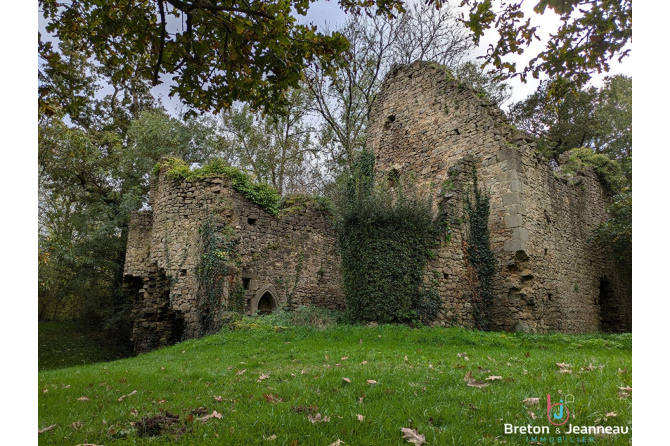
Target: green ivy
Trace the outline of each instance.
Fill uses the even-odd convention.
[[[496,260],[490,249],[489,219],[490,209],[490,204],[488,195],[481,191],[478,185],[477,173],[473,166],[472,176],[473,180],[472,198],[469,194],[465,194],[464,207],[468,225],[466,236],[467,241],[464,247],[468,266],[474,270],[476,280],[472,292],[472,300],[474,312],[475,327],[482,330],[487,329],[489,320],[488,309],[493,297],[493,277],[495,273]]]
[[[363,322],[372,321],[383,323],[412,321],[418,317],[426,323],[433,319],[438,313],[432,309],[442,301],[435,293],[428,296],[422,294],[424,271],[430,250],[437,244],[437,235],[443,232],[444,228],[440,221],[433,216],[431,198],[423,198],[411,183],[398,181],[392,190],[386,180],[375,182],[374,167],[374,155],[366,150],[355,163],[354,174],[347,179],[338,197],[335,225],[342,262],[342,271],[347,313],[350,320]]]
[[[575,174],[576,173],[582,171],[587,167],[592,167],[601,183],[611,192],[617,193],[623,189],[627,181],[621,168],[620,164],[603,154],[596,153],[588,147],[574,148],[568,152],[569,160],[562,168],[564,172]]]
[[[232,183],[232,187],[248,199],[262,208],[272,215],[277,216],[280,209],[281,195],[277,192],[275,188],[267,184],[254,182],[248,174],[237,168],[227,165],[224,160],[216,159],[200,167],[192,169],[182,160],[175,158],[171,158],[162,161],[155,166],[152,172],[156,175],[163,167],[167,167],[166,173],[166,177],[178,183],[185,181],[192,182],[210,177],[217,177],[224,176],[230,179]]]
[[[594,240],[598,245],[602,247],[623,267],[630,271],[632,266],[632,191],[631,187],[626,187],[618,194],[613,197],[607,208],[608,219],[594,230]]]
[[[233,230],[228,225],[215,222],[213,217],[209,216],[202,224],[199,230],[201,241],[201,256],[195,271],[198,285],[197,298],[197,306],[203,333],[210,333],[218,329],[217,322],[217,317],[224,308],[221,302],[226,281],[229,274],[229,265],[235,262],[237,241]]]

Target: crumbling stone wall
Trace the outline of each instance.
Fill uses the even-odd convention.
[[[318,305],[334,309],[342,309],[344,301],[341,289],[340,260],[329,220],[313,201],[294,199],[281,212],[279,217],[273,216],[235,191],[226,177],[206,178],[200,181],[177,184],[166,176],[163,167],[151,193],[152,211],[137,212],[131,217],[125,271],[125,289],[133,300],[134,338],[136,352],[140,352],[188,338],[203,335],[204,315],[200,313],[197,270],[202,254],[201,228],[206,219],[213,219],[230,229],[231,236],[237,241],[234,258],[227,267],[228,276],[223,282],[215,321],[220,322],[220,316],[229,304],[228,299],[238,284],[244,288],[244,311],[252,315],[258,310],[259,302],[266,293],[273,307],[295,307],[306,304]]]
[[[473,326],[473,283],[464,254],[467,238],[463,207],[464,197],[472,191],[473,167],[481,186],[490,197],[490,244],[497,264],[493,280],[493,299],[489,308],[490,329],[546,332],[631,331],[631,271],[621,271],[590,240],[593,229],[606,219],[606,194],[592,170],[565,178],[538,154],[532,139],[507,123],[501,110],[455,80],[435,63],[418,62],[393,69],[385,80],[370,116],[367,145],[375,152],[377,171],[401,175],[411,173],[432,191],[436,208],[447,212],[452,227],[426,268],[425,282],[438,290],[443,303],[437,324]],[[200,229],[209,218],[230,229],[237,243],[235,262],[230,263],[217,308],[225,309],[234,290],[240,282],[244,289],[243,309],[247,312],[308,304],[343,310],[340,262],[332,226],[313,201],[294,199],[276,218],[235,191],[227,178],[210,178],[178,185],[167,177],[163,168],[153,186],[150,201],[153,211],[135,213],[131,218],[125,272],[125,289],[134,302],[134,341],[138,352],[203,334],[203,314],[199,311],[197,269],[202,253]]]
[[[443,242],[427,269],[426,280],[438,290],[444,301],[440,324],[473,325],[471,291],[464,254],[463,196],[471,190],[471,172],[474,165],[480,185],[490,196],[491,209],[489,223],[492,250],[498,262],[494,281],[494,300],[490,308],[490,329],[501,330],[584,332],[597,330],[626,331],[631,328],[631,293],[629,272],[618,271],[606,255],[589,241],[593,229],[605,220],[606,195],[593,172],[588,171],[568,180],[560,177],[538,153],[532,138],[507,123],[502,112],[494,105],[451,77],[449,73],[434,63],[418,62],[411,65],[397,67],[387,76],[372,111],[368,128],[368,147],[375,152],[377,170],[405,174],[411,173],[433,190],[436,204],[447,208],[452,217],[451,240]]]

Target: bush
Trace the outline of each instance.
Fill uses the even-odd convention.
[[[222,176],[230,178],[234,189],[272,215],[276,216],[279,215],[281,196],[274,187],[267,184],[253,182],[250,176],[242,170],[228,165],[222,159],[215,159],[204,165],[198,168],[192,169],[182,160],[174,158],[170,158],[162,161],[155,166],[152,172],[157,175],[162,167],[167,167],[166,176],[172,180],[180,183],[184,181],[196,181],[204,178]]]
[[[419,313],[418,306],[422,305],[421,288],[429,250],[436,244],[436,236],[444,229],[432,211],[432,204],[429,193],[425,199],[413,183],[406,179],[394,178],[395,187],[390,187],[387,181],[374,181],[374,156],[366,150],[356,164],[354,174],[344,183],[337,199],[336,230],[342,262],[343,283],[348,317],[353,321],[386,323],[393,322],[406,322],[412,319]],[[427,322],[429,314],[437,313],[420,310]]]
[[[594,153],[592,149],[585,147],[572,149],[568,152],[569,156],[569,161],[564,168],[565,171],[573,174],[583,170],[587,167],[592,167],[601,182],[610,192],[617,193],[622,190],[627,181],[621,168],[620,164],[603,154]]]

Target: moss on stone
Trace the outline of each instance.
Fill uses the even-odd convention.
[[[267,184],[254,182],[247,173],[237,168],[227,165],[223,160],[215,159],[200,167],[192,169],[183,160],[176,158],[169,158],[161,161],[153,168],[153,173],[158,174],[164,167],[166,177],[178,183],[185,181],[192,182],[212,177],[225,177],[231,180],[233,188],[251,201],[276,217],[279,213],[281,196],[274,187]]]

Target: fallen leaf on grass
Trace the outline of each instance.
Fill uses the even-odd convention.
[[[349,358],[347,356],[343,356],[342,358],[341,356],[341,360],[346,360]]]
[[[617,392],[620,398],[623,399],[628,397],[631,396],[632,392],[632,388],[630,387],[620,387],[618,391]]]
[[[595,369],[595,366],[591,363],[588,364],[590,365],[585,368],[579,368],[583,371],[591,371]]]
[[[539,405],[539,401],[540,399],[539,397],[537,398],[527,398],[522,401],[524,405],[528,406],[532,406]]]
[[[566,374],[571,374],[572,372],[572,370],[568,369],[561,369],[557,372],[563,374],[564,374],[568,373]]]
[[[83,423],[80,421],[75,421],[69,426],[73,429],[78,430],[82,428],[83,427]]]
[[[273,395],[272,393],[270,394],[263,394],[263,397],[269,402],[274,403],[283,402],[284,400],[283,398],[279,398],[277,395]]]
[[[221,419],[222,417],[222,415],[215,410],[214,410],[212,414],[204,415],[206,416],[198,418],[199,421],[204,422],[208,421],[209,419],[214,418]]]
[[[345,443],[338,438],[336,441],[329,445],[330,446],[340,446]]]
[[[376,380],[367,380],[367,383],[370,384],[375,384],[377,383]]]
[[[359,414],[356,415],[358,421],[362,422],[363,420],[364,422],[365,417],[363,415]]]
[[[504,379],[500,376],[490,376],[486,378],[484,379],[486,380],[491,380],[489,381],[500,380]]]
[[[56,427],[57,425],[58,424],[54,424],[37,431],[39,435],[40,434],[48,431]]]
[[[236,371],[236,375],[241,375],[245,373],[246,371],[246,369],[242,369],[244,370],[241,370],[237,372]]]
[[[220,396],[214,396],[215,401],[220,402],[224,399]]]
[[[456,355],[460,358],[462,358],[466,361],[469,361],[469,359],[467,355],[467,353],[459,353]]]
[[[358,403],[361,404],[363,403],[365,397],[363,396],[358,399]]]
[[[368,361],[366,360],[364,361],[362,361],[361,364],[367,364]]]
[[[536,419],[536,415],[531,411],[528,411],[529,416],[533,419],[531,420],[535,420]]]
[[[472,372],[469,372],[465,375],[464,380],[467,386],[481,388],[485,387],[491,384],[486,383],[477,380],[472,377]]]
[[[261,381],[269,378],[269,375],[261,374],[258,379],[257,382],[260,382]]]
[[[342,378],[343,380],[344,381],[348,383],[351,383],[351,380],[349,378],[344,377]]]
[[[606,414],[605,417],[615,417],[617,416],[616,412],[610,412]]]
[[[139,416],[138,415],[138,410],[135,408],[133,408],[130,412],[131,415],[135,417]]]
[[[126,395],[122,395],[118,400],[120,403],[124,399],[137,393],[137,390],[133,390],[132,392]]]
[[[268,437],[263,436],[263,439],[266,441],[272,441],[276,439],[277,438],[276,434],[274,434]]]
[[[418,446],[420,446],[425,443],[425,435],[419,434],[416,429],[404,428],[400,428],[403,434],[403,438],[407,440],[408,443],[413,443]]]
[[[87,401],[90,399],[87,397],[83,396],[77,399],[79,401]]]
[[[312,417],[311,415],[308,415],[308,420],[313,424],[325,422],[329,422],[330,421],[330,417],[325,416],[324,418],[320,413],[317,413],[316,416]]]
[[[557,366],[561,369],[562,369],[573,367],[570,364],[564,363],[556,363]]]

